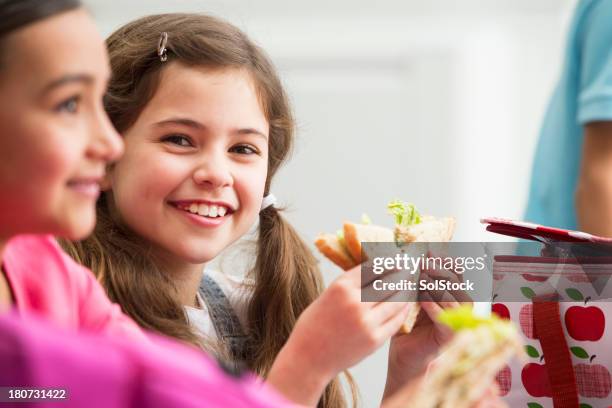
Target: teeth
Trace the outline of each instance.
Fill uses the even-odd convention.
[[[206,204],[200,204],[197,211],[200,216],[209,216],[209,214],[210,210],[208,205]]]
[[[214,218],[217,217],[224,217],[228,212],[228,208],[223,206],[202,204],[193,203],[189,205],[180,206],[180,208],[188,212],[202,216]]]
[[[207,214],[211,217],[217,217],[218,213],[219,207],[215,205],[211,205],[209,209],[209,214]]]

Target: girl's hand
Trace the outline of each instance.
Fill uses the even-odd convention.
[[[445,325],[438,323],[437,316],[443,309],[458,307],[462,304],[473,304],[472,300],[467,293],[457,291],[449,292],[432,291],[419,294],[421,310],[412,331],[408,334],[397,334],[392,338],[389,351],[387,379],[383,396],[383,400],[394,393],[405,384],[409,382],[425,369],[429,361],[437,355],[440,349],[452,336],[452,331]],[[462,281],[462,275],[449,270],[422,270],[420,278],[430,280],[441,279],[457,282]]]
[[[327,383],[342,371],[352,366],[376,350],[397,331],[405,320],[412,304],[391,301],[379,302],[361,302],[361,267],[355,267],[338,278],[300,316],[289,339],[277,357],[267,380],[292,401],[307,405],[316,405]]]
[[[424,381],[426,375],[421,372],[409,382],[405,384],[392,396],[383,402],[380,408],[407,408],[411,407],[418,408],[410,403],[416,397],[422,382]],[[507,406],[499,397],[499,391],[497,386],[494,382],[473,406],[473,408],[506,408]]]
[[[439,304],[434,302],[421,302],[421,311],[413,328],[409,334],[397,334],[392,338],[389,351],[387,378],[383,400],[394,393],[405,384],[409,383],[423,371],[431,359],[437,355],[440,347],[452,337],[452,332],[448,327],[437,322],[436,317],[443,308],[451,308],[460,306],[458,302],[443,302]]]

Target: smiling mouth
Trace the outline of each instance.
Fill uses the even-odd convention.
[[[196,215],[206,218],[220,218],[231,215],[233,213],[232,209],[222,205],[209,204],[201,203],[181,203],[179,204],[173,204],[176,208],[190,213]]]
[[[97,197],[100,193],[100,184],[98,179],[76,179],[68,182],[67,186],[73,190],[85,195],[93,197]]]

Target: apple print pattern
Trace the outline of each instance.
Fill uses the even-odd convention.
[[[610,373],[606,367],[598,364],[589,365],[585,364],[579,364],[574,366],[574,367],[579,395],[584,397],[599,398],[605,398],[610,394],[611,388],[611,378]]]
[[[496,379],[499,389],[499,395],[504,396],[508,393],[511,388],[512,380],[512,373],[510,367],[506,365],[501,371],[497,374]]]
[[[596,398],[606,398],[612,389],[612,379],[610,373],[607,368],[600,364],[595,363],[596,355],[591,355],[583,348],[578,346],[574,346],[569,349],[575,357],[584,361],[584,363],[574,365],[574,370],[576,378],[576,383],[579,395],[583,397]]]
[[[606,318],[612,311],[612,303],[599,301],[593,302],[589,297],[590,292],[579,284],[567,279],[567,286],[562,289],[565,295],[564,301],[560,303],[560,312],[561,322],[566,334],[566,341],[571,354],[580,404],[580,408],[612,407],[612,351],[612,336],[606,325]],[[509,318],[519,326],[528,357],[527,361],[514,360],[497,375],[496,379],[499,385],[501,398],[511,407],[543,408],[553,408],[552,391],[546,370],[546,356],[542,355],[541,346],[534,329],[533,318],[533,306],[531,299],[535,293],[527,284],[514,290],[519,290],[526,302],[504,302],[497,298],[492,305],[492,312],[503,318]],[[584,285],[591,285],[585,281]]]
[[[526,392],[533,397],[552,397],[552,393],[545,364],[543,364],[544,356],[539,352],[537,348],[531,345],[527,345],[525,348],[527,354],[531,359],[535,359],[538,362],[530,362],[523,366],[521,373],[521,380]]]
[[[494,303],[492,306],[492,313],[496,314],[499,318],[510,320],[510,314],[509,310],[507,306],[501,303]]]
[[[565,291],[571,299],[578,301],[584,301],[584,306],[575,306],[569,307],[565,313],[565,324],[569,336],[578,341],[597,341],[601,339],[605,330],[605,316],[602,310],[595,306],[586,306],[590,298],[585,298],[580,291],[574,288],[569,288]]]
[[[529,303],[522,306],[519,315],[519,319],[520,327],[525,336],[530,339],[536,339],[535,335],[533,321],[533,304]]]

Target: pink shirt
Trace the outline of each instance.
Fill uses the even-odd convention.
[[[246,374],[238,379],[226,374],[204,354],[195,349],[152,335],[150,342],[139,342],[120,336],[99,336],[92,333],[79,333],[71,330],[59,329],[31,316],[27,319],[8,313],[0,316],[0,385],[4,387],[27,388],[61,388],[67,391],[67,399],[61,402],[50,400],[37,400],[32,404],[22,406],[51,407],[70,407],[163,408],[167,407],[186,408],[192,407],[231,408],[297,407],[282,398],[253,376]],[[5,388],[0,394],[0,407],[7,403],[9,394]]]
[[[238,379],[226,374],[202,352],[155,335],[146,336],[131,319],[123,315],[119,307],[111,302],[89,270],[75,263],[59,246],[52,236],[22,235],[9,241],[3,255],[3,266],[14,297],[16,313],[0,314],[0,386],[5,387],[28,388],[64,388],[68,391],[67,400],[60,405],[70,407],[197,407],[295,407],[248,373]],[[58,406],[54,400],[36,401],[36,406]],[[0,405],[7,402],[8,390],[0,390]],[[101,337],[100,333],[115,335]]]
[[[97,333],[119,334],[144,340],[145,336],[138,326],[128,317],[122,313],[120,307],[109,300],[101,286],[89,270],[78,264],[63,251],[51,235],[21,235],[10,240],[5,249],[2,261],[8,282],[13,294],[17,312],[24,317],[30,315],[38,315],[60,327],[77,330],[93,331]]]

